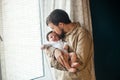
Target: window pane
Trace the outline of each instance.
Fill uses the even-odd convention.
[[[19,26],[13,27],[11,26],[9,29],[7,26],[5,30],[4,28],[4,48],[6,64],[6,70],[8,78],[10,78],[10,77],[14,79],[14,78],[18,80],[19,77],[21,79],[19,80],[23,80],[27,79],[26,80],[37,77],[41,76],[43,74],[42,71],[43,70],[42,67],[42,57],[41,53],[42,54],[40,50],[40,37],[39,33],[40,34],[38,29],[36,28],[30,27],[29,25],[29,29],[27,26],[26,28],[22,27],[17,27]],[[12,80],[11,78],[10,80]]]
[[[41,39],[40,33],[39,12],[38,7],[39,9],[38,0],[24,0],[26,1],[18,0],[3,0],[2,6],[3,20],[3,34],[4,52],[1,56],[2,56],[2,63],[5,62],[5,65],[2,65],[2,70],[3,68],[6,74],[2,74],[5,75],[6,75],[5,80],[27,80],[42,76],[43,76],[43,62],[42,53],[40,49]]]

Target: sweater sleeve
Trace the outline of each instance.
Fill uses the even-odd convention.
[[[88,64],[92,57],[93,53],[93,43],[91,35],[88,33],[90,32],[84,31],[83,32],[82,31],[78,37],[78,41],[77,45],[76,52],[78,59],[78,60],[80,64],[79,70],[81,70],[85,68]]]

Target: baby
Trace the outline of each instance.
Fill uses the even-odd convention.
[[[77,70],[76,69],[79,65],[80,64],[76,62],[77,57],[76,54],[77,53],[71,52],[68,53],[68,49],[69,47],[66,42],[63,41],[55,32],[51,31],[47,34],[47,39],[49,43],[47,44],[43,44],[41,47],[41,49],[45,49],[51,46],[59,49],[62,51],[63,51],[64,54],[68,54],[68,60],[70,60],[70,63],[66,62],[66,64],[65,62],[66,66],[61,63],[69,72],[76,72]],[[63,56],[64,56],[64,55],[63,54]],[[59,61],[59,63],[60,63],[60,62]]]

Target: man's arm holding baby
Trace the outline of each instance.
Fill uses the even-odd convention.
[[[49,48],[49,47],[53,45],[50,44],[43,44],[40,46],[42,50]]]
[[[66,62],[64,61],[67,60],[67,57],[63,56],[64,53],[60,50],[51,46],[49,47],[46,49],[45,48],[45,53],[49,56],[51,67],[61,70],[66,70],[64,66],[63,68],[63,64]],[[62,64],[58,63],[61,62]]]

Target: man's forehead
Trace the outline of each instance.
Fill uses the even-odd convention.
[[[55,24],[51,23],[48,23],[48,26],[53,26]]]

